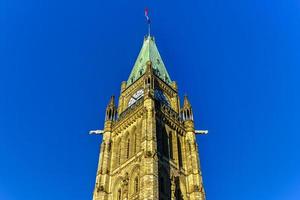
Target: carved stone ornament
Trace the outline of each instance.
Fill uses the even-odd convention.
[[[194,185],[194,191],[196,192],[200,192],[200,187],[198,185]]]
[[[104,190],[103,184],[102,186],[101,184],[98,188],[98,192],[103,192]]]
[[[152,152],[149,150],[145,152],[145,158],[148,158],[152,156]]]
[[[126,172],[124,176],[123,182],[123,186],[127,186],[129,182],[129,176],[127,172]]]

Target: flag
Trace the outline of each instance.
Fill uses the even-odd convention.
[[[148,24],[150,24],[150,19],[148,13],[148,8],[145,8],[145,16]]]

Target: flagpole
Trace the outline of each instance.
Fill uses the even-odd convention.
[[[145,8],[145,16],[147,21],[148,27],[148,37],[150,37],[151,25],[150,26],[151,22],[151,21],[148,14],[148,8]]]
[[[150,38],[150,32],[151,28],[150,30],[151,26],[150,28],[150,22],[148,22],[148,35]]]

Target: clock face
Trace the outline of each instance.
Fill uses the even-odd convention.
[[[128,107],[132,105],[138,100],[143,97],[144,93],[144,91],[145,90],[141,89],[139,90],[135,93],[133,94],[128,103]]]
[[[154,95],[155,93],[155,98],[159,101],[169,106],[170,106],[170,104],[167,97],[165,95],[161,90],[157,89],[156,88]]]

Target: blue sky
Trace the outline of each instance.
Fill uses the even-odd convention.
[[[296,0],[267,0],[151,1],[138,1],[62,0],[30,0],[26,1],[12,0],[1,0],[0,5],[0,194],[0,200],[61,200],[82,200],[91,199],[94,183],[101,137],[88,135],[89,129],[103,129],[104,111],[111,94],[119,95],[121,81],[126,80],[141,47],[143,38],[147,31],[144,15],[144,8],[148,5],[153,24],[152,31],[164,62],[172,79],[177,81],[181,95],[187,93],[193,106],[196,129],[209,129],[209,135],[198,137],[203,176],[208,200],[246,200],[250,199],[275,200],[298,200],[300,196],[300,114],[300,80],[300,2]]]

